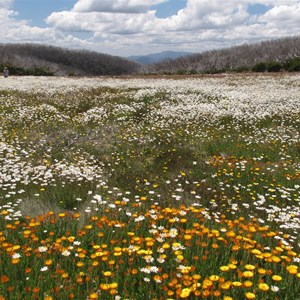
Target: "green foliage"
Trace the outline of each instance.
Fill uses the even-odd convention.
[[[255,72],[263,72],[267,71],[267,64],[263,62],[261,62],[256,64],[252,67],[252,71]]]
[[[284,69],[290,72],[299,72],[300,70],[300,57],[296,57],[291,59],[290,59],[285,62],[284,65]]]
[[[267,71],[270,72],[279,72],[283,67],[283,66],[280,62],[272,61],[273,62],[269,62],[267,65]]]
[[[5,65],[9,70],[9,74],[12,75],[22,75],[31,76],[29,75],[36,76],[53,76],[54,74],[53,72],[45,68],[40,67],[36,67],[32,69],[25,68],[13,65],[9,63],[4,65],[5,64],[0,65],[0,69],[4,70],[3,69]]]

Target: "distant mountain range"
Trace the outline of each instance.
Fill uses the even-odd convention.
[[[130,56],[126,58],[137,63],[148,65],[162,61],[166,59],[175,59],[179,57],[188,55],[193,53],[185,52],[168,51],[165,51],[161,52],[147,55],[139,56]]]

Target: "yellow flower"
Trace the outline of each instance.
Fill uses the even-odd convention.
[[[256,298],[255,294],[251,292],[247,292],[245,295],[246,299],[255,299]]]
[[[94,299],[98,299],[98,294],[96,293],[92,293],[90,294],[88,299],[92,299],[90,300]]]
[[[294,265],[290,265],[286,267],[287,271],[291,274],[293,275],[297,274],[298,270],[298,266]]]
[[[201,275],[197,274],[194,274],[192,275],[193,279],[197,280],[201,279]]]
[[[255,266],[250,264],[247,264],[244,266],[246,270],[254,270],[255,268]]]
[[[266,274],[267,271],[265,269],[261,268],[259,268],[258,271],[258,273],[262,275]]]
[[[282,279],[283,278],[279,275],[273,275],[272,278],[274,281],[281,281]]]
[[[248,288],[252,286],[253,284],[254,283],[248,280],[244,282],[243,285]]]
[[[185,234],[184,237],[185,240],[191,240],[192,236],[193,235],[187,234]]]
[[[229,265],[228,263],[228,267],[233,270],[234,269],[236,269],[238,267],[234,264],[230,263]]]
[[[118,287],[118,283],[116,282],[112,282],[114,283],[109,284],[109,287],[112,289],[116,289]]]
[[[203,289],[206,289],[213,285],[213,282],[212,281],[208,279],[204,279],[203,284]]]
[[[110,285],[109,284],[101,283],[99,287],[101,290],[106,290],[110,289]]]
[[[229,270],[230,269],[229,266],[221,266],[220,269],[221,271],[225,272]]]
[[[264,283],[259,283],[259,284],[258,286],[260,290],[264,291],[268,291],[270,288],[268,284]]]
[[[110,271],[107,271],[103,272],[103,275],[107,277],[111,276],[112,274],[112,272]]]
[[[15,245],[11,248],[15,251],[16,251],[20,249],[22,247],[19,245]]]
[[[220,277],[217,275],[211,275],[209,278],[210,280],[214,282],[214,281],[218,281]]]
[[[49,259],[45,261],[45,265],[47,266],[51,265],[53,261],[50,259]]]
[[[231,281],[227,281],[227,282],[222,283],[220,287],[221,287],[222,290],[228,290],[231,286]]]
[[[232,281],[232,285],[236,287],[238,287],[242,286],[242,283],[238,281],[234,281],[233,283]]]
[[[189,297],[191,290],[189,288],[186,288],[182,289],[182,290],[180,294],[180,298],[185,298]]]
[[[272,261],[275,262],[279,262],[282,260],[277,256],[272,256]]]
[[[243,277],[248,278],[252,278],[254,275],[255,274],[251,271],[245,271],[242,273]]]

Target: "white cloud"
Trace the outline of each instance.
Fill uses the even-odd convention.
[[[109,0],[80,0],[74,5],[73,11],[78,12],[106,12],[129,13],[143,13],[149,11],[149,6],[161,3],[166,2],[166,0],[113,0],[115,1]]]
[[[275,25],[278,24],[285,27],[290,26],[292,22],[294,25],[298,25],[298,29],[300,25],[300,3],[296,3],[298,4],[290,5],[291,6],[285,5],[275,6],[264,14],[260,19],[260,21],[273,24]]]
[[[0,9],[3,8],[10,8],[13,2],[13,0],[0,0]]]
[[[47,18],[46,22],[50,25],[62,30],[69,31],[87,31],[99,33],[106,35],[110,33],[113,34],[131,34],[135,33],[142,32],[148,27],[148,24],[154,22],[155,18],[153,10],[143,14],[138,14],[106,13],[91,12],[89,13],[81,13],[69,11],[63,11],[65,12],[53,13]]]
[[[242,23],[250,16],[247,12],[247,5],[240,4],[236,5],[236,2],[232,0],[223,1],[213,0],[204,0],[200,2],[196,0],[189,0],[186,7],[178,12],[177,15],[172,16],[163,20],[162,21],[162,25],[168,30],[185,30],[183,31],[192,30],[204,30],[212,29],[218,27],[229,27],[238,24]]]

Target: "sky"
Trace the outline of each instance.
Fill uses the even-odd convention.
[[[119,56],[144,55],[168,50],[198,53],[204,51],[289,36],[299,35],[300,29],[300,0],[154,0],[0,0],[0,43],[36,43],[76,49],[85,49]]]

